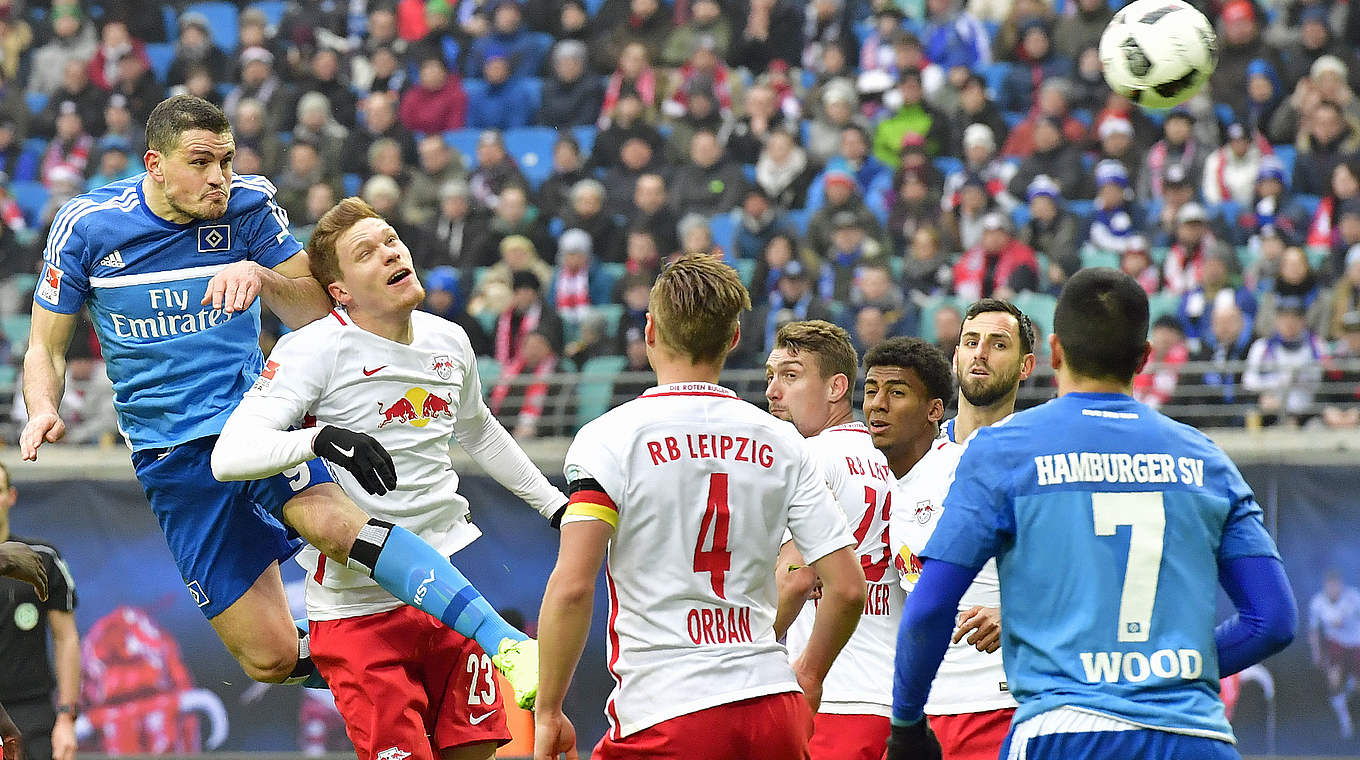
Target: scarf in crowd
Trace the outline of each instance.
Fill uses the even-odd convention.
[[[544,404],[549,392],[549,384],[545,379],[554,372],[557,360],[555,356],[549,355],[528,372],[534,380],[525,387],[523,401],[516,420],[516,424],[533,423],[543,416]],[[491,393],[489,407],[494,415],[499,415],[515,381],[525,372],[525,363],[523,357],[518,357],[504,368],[503,379],[495,387]]]
[[[1163,190],[1163,173],[1168,161],[1170,151],[1166,140],[1159,140],[1150,150],[1148,154],[1148,169],[1154,198],[1161,198]],[[1193,165],[1197,148],[1193,139],[1189,139],[1184,144],[1177,162],[1187,169]],[[1225,191],[1223,197],[1231,199],[1231,194]]]
[[[542,312],[541,304],[536,303],[527,310],[521,318],[518,330],[513,329],[514,308],[509,308],[502,312],[497,321],[495,344],[495,358],[505,367],[519,356],[525,336],[537,328]]]
[[[794,148],[784,164],[775,163],[764,151],[758,158],[755,169],[757,183],[772,197],[777,197],[795,181],[807,169],[807,155],[801,148]]]
[[[558,276],[556,283],[556,304],[559,314],[565,318],[579,319],[584,317],[590,308],[590,300],[588,268],[583,268],[575,273],[562,269]]]

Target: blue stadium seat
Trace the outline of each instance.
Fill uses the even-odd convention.
[[[980,72],[986,82],[989,96],[994,101],[1004,90],[1004,84],[1011,65],[1004,62],[996,62],[982,66]]]
[[[1016,229],[1023,227],[1029,222],[1031,215],[1029,207],[1022,203],[1016,205],[1011,211],[1012,222]]]
[[[287,4],[284,0],[260,0],[253,3],[248,7],[260,10],[265,16],[269,25],[276,27],[280,24]]]
[[[535,117],[542,104],[542,97],[543,81],[541,77],[525,77],[520,80],[524,89],[532,101],[532,111]]]
[[[1215,112],[1218,119],[1221,124],[1226,125],[1231,123],[1237,119],[1231,106],[1225,103],[1215,103]]]
[[[743,284],[749,289],[753,280],[756,264],[757,262],[753,259],[739,259],[734,262],[734,267],[738,272]]]
[[[167,41],[173,44],[178,40],[179,31],[178,24],[177,13],[172,3],[163,3],[161,7],[163,25]]]
[[[729,258],[733,258],[736,229],[736,219],[731,213],[717,214],[709,218],[709,227],[715,244],[728,254]]]
[[[1310,218],[1314,215],[1321,201],[1320,196],[1301,194],[1294,196],[1294,200],[1300,205]]]
[[[44,109],[48,100],[48,95],[41,93],[28,92],[25,97],[26,105],[31,114],[36,115]]]
[[[791,223],[798,234],[801,237],[806,235],[810,218],[813,212],[809,209],[792,209],[786,213],[787,220]]]
[[[445,142],[458,151],[461,155],[463,165],[470,170],[477,166],[476,149],[477,142],[480,131],[475,129],[464,129],[445,131],[443,135]]]
[[[466,78],[462,80],[462,86],[469,102],[481,97],[485,97],[488,86],[484,80],[475,78]]]
[[[235,4],[216,0],[200,2],[184,7],[183,13],[199,13],[207,19],[210,32],[214,44],[229,54],[234,53],[238,44],[238,10]]]
[[[963,162],[960,158],[952,156],[940,156],[933,159],[933,163],[936,169],[946,177],[961,170],[963,166]]]
[[[505,143],[508,151],[514,158],[535,191],[551,174],[553,149],[558,137],[558,131],[551,127],[525,127],[507,130],[505,134]]]
[[[1082,248],[1080,254],[1082,266],[1086,268],[1101,267],[1118,268],[1120,261],[1119,255],[1113,252],[1095,248],[1088,245]]]
[[[1022,122],[1024,121],[1027,114],[1023,111],[1006,111],[1002,113],[1004,121],[1008,130],[1013,129]]]
[[[39,223],[39,217],[42,209],[48,198],[48,192],[45,186],[40,182],[32,180],[12,182],[9,189],[10,193],[23,213],[28,224],[36,227]]]
[[[161,84],[165,85],[167,81],[167,75],[175,54],[175,43],[147,43],[145,47],[147,55],[150,61],[152,70]]]
[[[362,175],[355,173],[345,173],[342,178],[343,189],[346,196],[352,196],[359,195],[362,185]]]
[[[598,12],[604,3],[604,0],[585,0],[585,5],[588,15],[593,18]]]
[[[1297,148],[1293,145],[1277,145],[1273,147],[1275,157],[1280,161],[1283,166],[1287,184],[1292,178],[1295,163],[1297,156]]]
[[[582,157],[589,156],[593,148],[597,132],[596,126],[590,125],[583,125],[570,128],[571,132],[580,146]]]

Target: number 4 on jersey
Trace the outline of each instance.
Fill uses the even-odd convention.
[[[724,585],[725,577],[731,566],[731,553],[728,549],[730,514],[728,499],[728,473],[712,473],[710,477],[706,507],[696,543],[693,566],[696,573],[706,572],[710,574],[712,587],[717,597],[725,599]],[[712,530],[711,549],[705,550],[703,544]]]

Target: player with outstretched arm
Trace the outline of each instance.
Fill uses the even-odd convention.
[[[470,592],[489,614],[468,617],[463,606],[444,603],[465,590],[466,582],[445,556],[406,529],[377,526],[340,489],[318,459],[266,480],[225,484],[214,480],[209,461],[218,433],[243,395],[265,370],[259,346],[259,297],[290,326],[298,327],[326,314],[332,303],[316,280],[266,177],[232,174],[235,142],[223,111],[202,98],[180,94],[158,104],[147,119],[146,171],[75,197],[58,210],[44,253],[44,267],[35,292],[30,341],[24,360],[23,390],[30,418],[19,439],[24,460],[35,460],[42,445],[58,441],[66,430],[57,410],[63,394],[65,355],[81,306],[88,306],[113,383],[120,428],[132,449],[133,466],[193,600],[248,675],[258,681],[319,684],[305,638],[293,624],[278,566],[302,545],[283,527],[287,524],[336,564],[369,576],[403,602],[415,604],[470,638],[484,621],[500,620],[475,591]],[[354,473],[362,464],[333,446],[318,446],[320,456]],[[395,485],[389,466],[369,487],[384,492]]]
[[[907,602],[898,643],[889,760],[939,757],[939,745],[922,716],[930,685],[948,644],[959,600],[987,559],[996,557],[1004,597],[1002,639],[1011,690],[1019,703],[1002,758],[1237,758],[1233,734],[1218,693],[1218,680],[1277,652],[1292,640],[1298,620],[1294,597],[1254,496],[1229,458],[1204,435],[1132,399],[1130,383],[1148,356],[1148,297],[1134,279],[1115,269],[1085,269],[1070,278],[1059,297],[1049,344],[1060,397],[976,432],[963,455],[939,524],[925,548],[921,577]],[[1239,613],[1215,628],[1216,592],[1220,582]]]
[[[812,760],[881,760],[890,726],[891,674],[882,664],[891,660],[903,599],[886,541],[893,478],[883,455],[874,447],[866,425],[855,420],[851,398],[859,361],[847,331],[822,320],[790,322],[776,330],[774,348],[766,361],[766,396],[772,416],[792,422],[813,452],[857,542],[855,551],[866,577],[866,602],[858,627],[833,664],[823,684],[823,699],[814,719],[814,732],[809,748]],[[780,603],[775,625],[776,636],[787,637],[790,658],[797,659],[810,642],[817,602],[808,599],[816,584],[816,572],[808,566],[792,540],[786,540],[780,551],[777,573]]]
[[[568,450],[564,466],[570,492],[557,563],[547,586],[539,618],[541,664],[535,758],[577,757],[575,730],[560,709],[587,636],[596,578],[608,552],[606,575],[609,591],[608,667],[617,684],[605,707],[611,727],[593,753],[598,760],[680,757],[713,760],[796,760],[808,758],[807,744],[825,673],[856,627],[865,599],[864,576],[852,548],[856,545],[814,458],[796,429],[716,384],[726,357],[739,341],[738,317],[751,303],[736,271],[707,255],[681,256],[661,273],[651,292],[644,333],[648,356],[660,384],[584,426]],[[775,564],[785,529],[823,580],[824,589],[808,647],[792,665],[772,631],[776,608]]]
[[[211,459],[216,477],[226,480],[266,477],[311,460],[329,446],[368,464],[357,473],[337,471],[337,480],[374,518],[364,530],[390,531],[399,524],[449,556],[479,537],[448,457],[453,438],[497,481],[549,517],[559,514],[567,498],[549,484],[484,404],[474,351],[461,327],[415,308],[425,297],[407,249],[391,226],[360,198],[346,198],[322,216],[308,245],[311,270],[338,305],[330,315],[282,337],[271,354],[264,373],[226,422]],[[298,560],[309,571],[306,591],[313,657],[328,682],[361,757],[370,757],[393,745],[417,758],[489,759],[510,738],[488,655],[523,637],[493,616],[474,641],[450,630],[381,589],[371,579],[306,548]],[[394,465],[398,486],[381,496],[370,493],[365,480]],[[481,617],[487,613],[467,586],[446,603],[466,607],[462,615]],[[317,428],[288,429],[306,415],[315,419]],[[445,590],[424,581],[416,599]]]

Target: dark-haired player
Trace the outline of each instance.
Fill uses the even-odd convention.
[[[305,641],[294,627],[277,564],[300,548],[284,522],[333,561],[368,575],[399,599],[419,607],[467,636],[496,615],[475,591],[460,594],[462,577],[438,551],[405,529],[370,520],[335,484],[319,458],[262,481],[219,483],[212,476],[209,457],[226,419],[258,377],[271,375],[258,348],[260,321],[257,295],[290,326],[298,327],[329,312],[331,301],[310,275],[307,256],[289,232],[286,215],[274,200],[274,187],[265,177],[233,174],[234,138],[224,113],[203,99],[181,94],[161,102],[147,119],[146,171],[73,198],[55,216],[44,254],[44,269],[36,290],[23,390],[31,418],[20,437],[23,459],[35,460],[39,446],[60,440],[66,429],[59,416],[66,351],[81,306],[89,307],[114,385],[120,428],[131,446],[134,468],[193,599],[250,678],[268,682],[304,682],[316,675]],[[320,457],[357,475],[364,468],[351,441],[315,450]],[[371,485],[382,492],[396,486],[389,458]]]
[[[1230,460],[1206,436],[1131,399],[1131,382],[1147,356],[1148,303],[1145,293],[1131,277],[1112,269],[1087,269],[1071,277],[1058,300],[1050,346],[1060,397],[976,432],[960,462],[940,523],[923,552],[923,572],[907,603],[898,643],[890,759],[939,756],[939,745],[923,719],[923,706],[953,628],[958,601],[986,560],[996,556],[1004,598],[1002,636],[1010,688],[1019,702],[1002,758],[1235,758],[1234,737],[1218,695],[1218,677],[1238,671],[1281,649],[1292,640],[1297,621],[1293,595],[1252,493]],[[1215,628],[1215,598],[1220,581],[1240,614]]]

